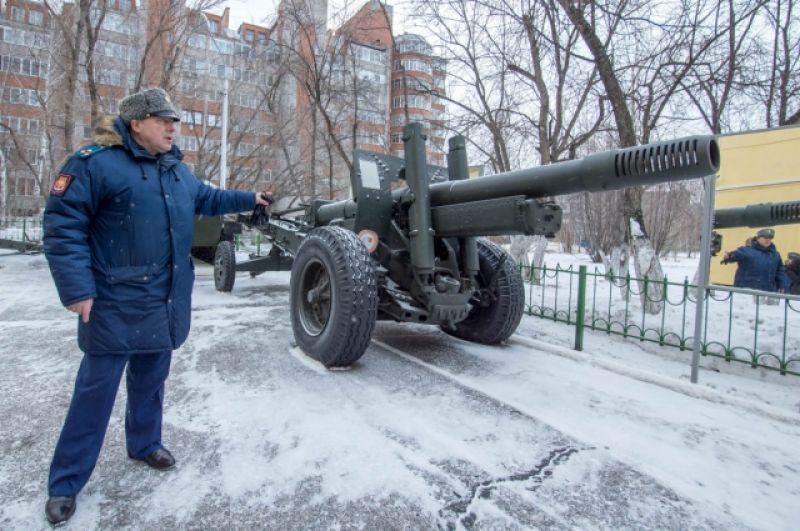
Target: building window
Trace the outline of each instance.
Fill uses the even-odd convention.
[[[211,127],[219,127],[221,124],[221,119],[220,115],[210,113],[208,114],[207,115],[207,125]]]
[[[34,106],[39,106],[39,101],[37,90],[22,88],[13,88],[5,87],[2,92],[2,101],[13,104],[18,104]]]
[[[11,15],[12,20],[16,21],[25,22],[25,12],[23,8],[15,6],[12,6],[11,11]]]
[[[401,39],[398,39],[397,46],[400,53],[413,52],[431,55],[432,53],[432,48],[428,43],[418,38],[405,38]]]
[[[39,11],[31,10],[29,13],[29,22],[30,24],[39,26],[43,25],[43,13]]]
[[[181,114],[181,122],[190,126],[197,125],[201,125],[203,122],[203,117],[202,112],[197,111],[193,111],[183,110]]]
[[[399,61],[395,61],[395,70],[419,71],[420,72],[429,73],[429,75],[432,71],[430,63],[417,59],[403,59]]]
[[[48,35],[44,32],[36,31],[34,32],[0,26],[0,39],[5,42],[25,46],[29,48],[44,49],[48,47]]]
[[[253,42],[255,35],[253,30],[247,30],[245,36],[246,40],[250,42]]]
[[[48,62],[42,62],[28,58],[22,59],[5,55],[0,56],[0,71],[36,77],[46,78],[48,69]]]
[[[192,34],[187,40],[188,45],[195,48],[204,49],[206,48],[206,39],[204,35]]]
[[[183,151],[197,151],[198,145],[197,138],[193,136],[181,136],[178,143],[179,147]]]
[[[215,34],[219,34],[219,22],[215,20],[209,20],[209,27],[211,32]]]
[[[386,116],[385,111],[377,111],[373,110],[359,109],[357,114],[358,120],[365,122],[378,125],[385,124],[386,120]]]
[[[263,33],[259,33],[257,37],[258,41],[257,41],[259,45],[263,46],[266,45],[267,40],[266,39],[266,35]]]
[[[392,101],[392,108],[404,108],[407,102],[408,107],[422,109],[431,109],[431,103],[429,99],[420,95],[411,95],[407,96],[395,96]]]
[[[117,13],[107,12],[106,13],[102,23],[102,28],[114,32],[129,35],[135,34],[138,30],[137,24],[134,23],[129,16]],[[100,10],[92,10],[91,15],[93,24],[96,24],[100,15]]]

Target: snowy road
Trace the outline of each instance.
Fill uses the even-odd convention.
[[[164,441],[180,461],[177,470],[160,474],[124,457],[124,389],[120,392],[101,458],[67,529],[590,529],[792,529],[797,521],[800,492],[796,474],[800,469],[800,415],[788,410],[771,416],[740,408],[723,393],[704,388],[691,394],[683,381],[656,385],[546,350],[534,350],[524,338],[497,349],[461,342],[431,328],[379,322],[371,348],[352,370],[328,372],[292,348],[288,308],[288,274],[269,274],[253,279],[241,275],[232,294],[215,293],[209,268],[199,267],[195,296],[193,330],[187,345],[175,353],[167,390]],[[5,369],[0,372],[0,529],[47,529],[43,516],[48,461],[62,422],[81,355],[75,344],[75,320],[59,306],[43,257],[0,256],[0,355]]]

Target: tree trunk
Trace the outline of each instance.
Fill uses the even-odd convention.
[[[533,236],[533,247],[532,251],[533,255],[534,279],[536,285],[541,284],[541,271],[544,265],[543,263],[548,240],[543,236]]]
[[[613,110],[618,134],[620,147],[628,147],[637,144],[634,123],[625,96],[616,74],[613,63],[605,46],[598,37],[595,30],[578,5],[568,0],[558,0],[560,4],[588,47],[595,61],[599,74]],[[629,251],[633,251],[635,266],[650,275],[653,281],[663,281],[663,273],[648,236],[641,213],[642,203],[641,204],[642,188],[624,189],[622,214],[626,220],[624,237],[625,261],[627,265]],[[654,309],[643,290],[641,294],[643,307],[649,310]],[[637,268],[637,278],[640,272]],[[638,254],[644,252],[643,257]]]
[[[7,210],[7,202],[8,192],[7,188],[8,184],[7,173],[7,166],[5,157],[2,149],[0,149],[0,216],[5,219],[8,215]]]
[[[663,285],[664,274],[651,242],[639,229],[639,223],[634,219],[630,220],[633,250],[634,270],[638,285],[643,308],[647,313],[658,314],[662,309],[665,296]]]

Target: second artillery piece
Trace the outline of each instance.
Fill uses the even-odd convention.
[[[800,201],[790,201],[786,202],[753,204],[747,206],[721,209],[715,210],[712,223],[713,229],[711,241],[711,255],[717,255],[722,249],[722,235],[715,230],[717,229],[738,228],[742,227],[757,228],[791,224],[800,224]]]
[[[498,345],[517,329],[523,312],[525,297],[522,277],[510,254],[481,236],[522,234],[552,236],[561,228],[562,212],[558,205],[544,198],[584,191],[592,192],[702,177],[718,172],[719,150],[714,137],[699,136],[595,154],[581,159],[469,180],[465,140],[462,136],[449,139],[448,168],[427,165],[423,125],[414,123],[404,127],[404,158],[356,151],[351,176],[353,199],[338,201],[315,200],[306,205],[301,216],[294,219],[277,212],[256,226],[274,245],[258,270],[274,270],[291,261],[290,302],[291,322],[298,347],[327,367],[351,365],[365,353],[377,319],[438,325],[448,334],[473,342]]]

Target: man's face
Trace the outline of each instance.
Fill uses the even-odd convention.
[[[763,236],[760,236],[756,238],[759,245],[765,248],[768,248],[772,243],[772,238],[767,237]]]
[[[145,150],[154,155],[167,152],[171,149],[175,136],[177,122],[174,122],[172,118],[164,117],[150,117],[143,120],[131,120],[131,130],[134,138]]]

